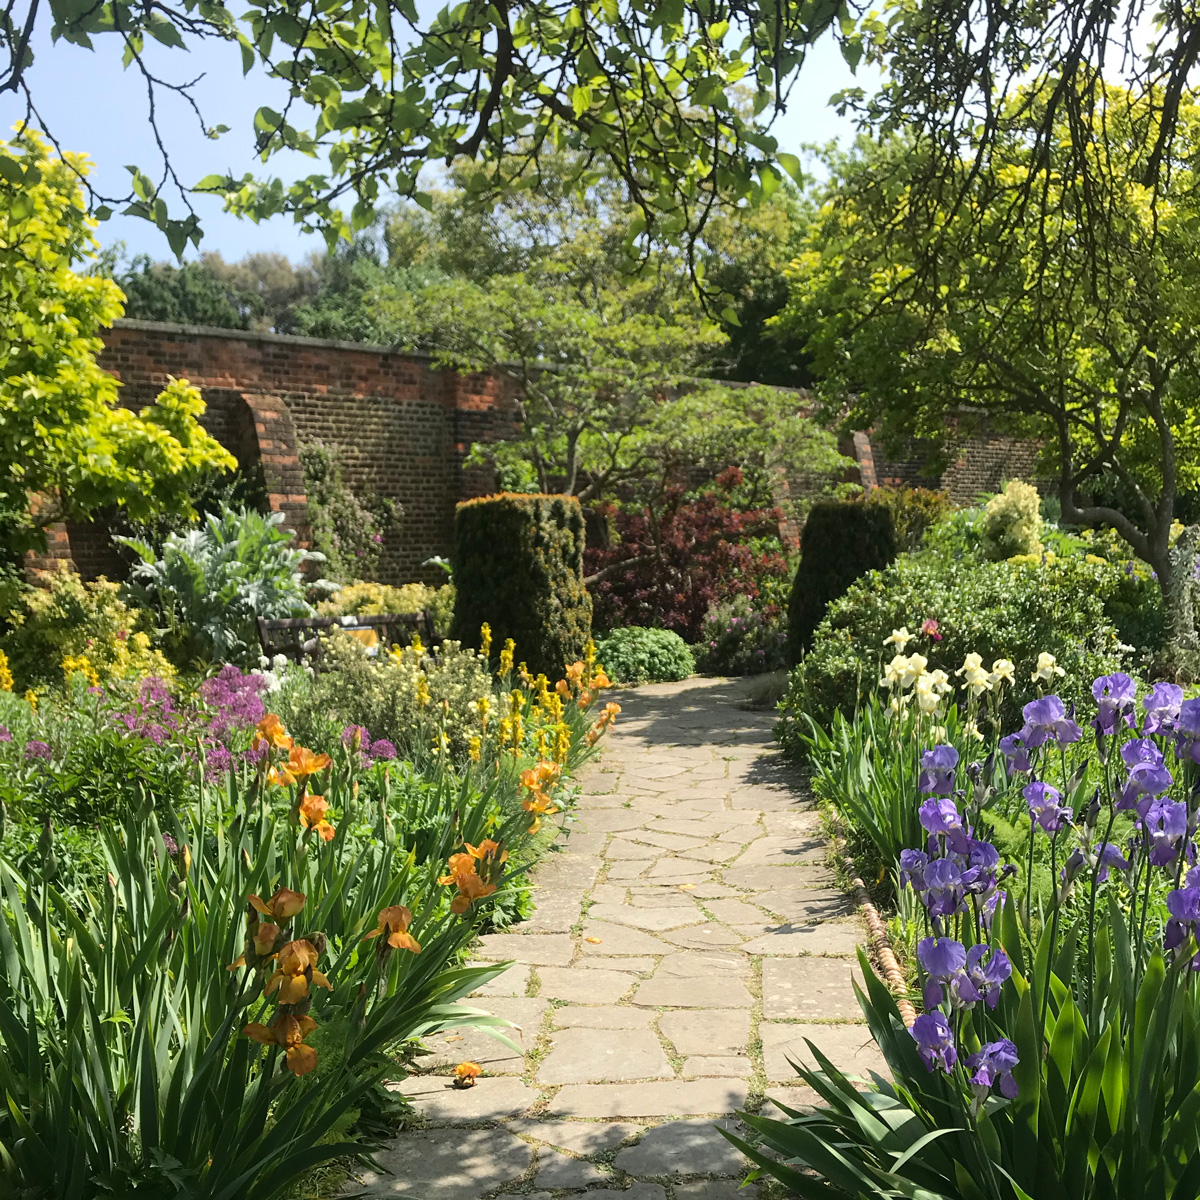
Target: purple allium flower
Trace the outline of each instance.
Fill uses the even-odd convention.
[[[0,724],[0,743],[11,743],[13,739],[11,731],[6,727]]]
[[[1174,860],[1179,848],[1179,842],[1187,835],[1187,805],[1183,802],[1174,802],[1160,797],[1151,803],[1142,823],[1150,843],[1149,861],[1156,866],[1164,866]]]
[[[924,989],[924,1003],[927,1010],[934,1010],[948,998],[954,1008],[970,1005],[980,998],[965,972],[967,954],[963,945],[953,939],[928,937],[920,941],[917,950],[918,960],[927,977]]]
[[[233,767],[233,756],[229,749],[219,743],[207,746],[205,758],[205,775],[210,778],[215,778],[229,773]]]
[[[1051,785],[1040,781],[1034,781],[1025,787],[1022,793],[1027,802],[1031,816],[1038,826],[1048,833],[1055,834],[1071,821],[1073,810],[1059,804],[1061,796],[1058,790]]]
[[[1194,698],[1182,702],[1174,727],[1176,754],[1179,759],[1189,758],[1192,762],[1200,763],[1200,698]]]
[[[49,761],[51,757],[51,748],[46,742],[38,740],[31,740],[26,743],[24,750],[24,757],[26,761],[42,760]]]
[[[266,713],[266,707],[261,697],[267,692],[268,682],[263,675],[256,673],[244,673],[233,664],[225,664],[217,674],[204,682],[200,688],[200,695],[205,704],[216,711],[210,722],[210,730],[215,736],[256,725]]]
[[[961,816],[953,800],[946,798],[938,799],[932,798],[927,800],[920,806],[918,814],[921,825],[931,836],[931,841],[939,835],[945,836],[948,842],[954,849],[965,853],[967,849],[967,839]]]
[[[909,1031],[916,1042],[920,1056],[930,1072],[940,1067],[946,1074],[950,1074],[958,1058],[951,1029],[940,1010],[919,1015]]]
[[[370,744],[370,759],[377,761],[390,761],[396,758],[397,754],[396,748],[390,740],[380,739]]]
[[[1057,695],[1047,695],[1025,705],[1023,709],[1025,724],[1018,735],[1028,748],[1036,748],[1051,740],[1063,745],[1079,741],[1083,733],[1077,723],[1069,717],[1062,701]]]
[[[178,853],[178,844],[172,835],[168,833],[163,833],[162,838],[165,850],[168,855],[173,856]]]
[[[949,796],[954,790],[955,771],[959,761],[959,754],[953,746],[943,744],[924,752],[921,757],[921,770],[919,778],[919,790],[924,795],[940,795]]]
[[[1112,736],[1119,721],[1124,720],[1128,726],[1134,723],[1133,713],[1136,701],[1136,683],[1127,673],[1115,673],[1097,678],[1093,683],[1092,692],[1098,706],[1097,714],[1091,723],[1098,733]]]
[[[1004,950],[997,948],[991,951],[987,964],[982,961],[990,949],[982,944],[976,944],[967,953],[966,972],[978,995],[984,999],[988,1008],[994,1009],[998,1002],[1002,985],[1012,974],[1011,962]]]
[[[965,1066],[972,1074],[971,1083],[987,1092],[998,1083],[1002,1095],[1012,1100],[1020,1093],[1012,1071],[1020,1062],[1015,1044],[1007,1038],[984,1044],[981,1049],[966,1059]]]
[[[1140,812],[1146,806],[1138,804],[1142,797],[1153,797],[1165,792],[1174,780],[1156,744],[1147,738],[1132,739],[1121,747],[1121,756],[1128,769],[1128,775],[1116,802],[1117,810],[1127,810],[1138,807]]]
[[[925,890],[925,871],[929,864],[929,856],[923,852],[915,849],[906,849],[901,852],[899,860],[901,885],[911,886],[913,890],[919,892]]]
[[[1173,732],[1183,700],[1183,689],[1176,684],[1161,682],[1156,684],[1142,702],[1145,715],[1143,726],[1143,736],[1148,737],[1158,734],[1167,734]]]
[[[1013,773],[1027,773],[1033,768],[1029,756],[1029,749],[1019,734],[1010,734],[1000,740],[999,747],[1007,762],[1008,772]]]
[[[934,859],[925,870],[925,888],[921,898],[933,918],[953,915],[962,909],[965,893],[960,866],[951,859]]]
[[[352,747],[356,742],[359,748],[365,751],[370,745],[370,738],[369,731],[363,726],[352,724],[345,727],[341,734],[342,744],[348,748]]]

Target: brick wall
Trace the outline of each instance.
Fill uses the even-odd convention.
[[[435,370],[428,358],[397,353],[388,348],[297,337],[124,320],[107,333],[101,364],[122,382],[121,402],[135,408],[152,402],[171,375],[199,386],[209,408],[202,423],[246,467],[261,462],[271,509],[287,514],[287,525],[306,541],[310,532],[297,443],[316,439],[341,446],[350,487],[393,499],[403,507],[403,516],[385,544],[379,572],[384,581],[443,580],[440,572],[420,566],[428,557],[451,553],[454,507],[459,500],[491,490],[490,471],[462,466],[471,444],[510,436],[514,428],[513,392],[503,379]],[[88,574],[113,567],[102,527],[73,525],[66,533],[75,563]]]

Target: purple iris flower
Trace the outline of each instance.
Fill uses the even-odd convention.
[[[951,795],[954,789],[955,771],[959,761],[959,754],[953,746],[943,744],[923,753],[921,759],[921,770],[919,780],[919,790],[924,795]]]
[[[917,1044],[918,1052],[930,1072],[940,1067],[947,1074],[951,1073],[958,1056],[954,1043],[952,1030],[940,1010],[919,1015],[909,1031]]]
[[[1024,788],[1022,793],[1027,802],[1031,816],[1038,826],[1048,833],[1055,834],[1070,822],[1074,812],[1071,808],[1060,805],[1061,796],[1058,790],[1051,785],[1040,781],[1035,781]]]
[[[38,740],[28,740],[24,749],[24,757],[26,761],[44,760],[49,761],[51,757],[51,748],[46,742]]]
[[[1077,723],[1069,717],[1062,701],[1057,695],[1047,695],[1025,705],[1023,709],[1025,724],[1018,735],[1028,748],[1037,748],[1050,740],[1062,745],[1079,741],[1083,733]]]
[[[1096,843],[1093,849],[1094,858],[1099,867],[1097,875],[1097,883],[1103,883],[1108,880],[1110,867],[1121,870],[1127,870],[1131,867],[1129,861],[1122,855],[1120,847],[1113,843]]]
[[[918,960],[927,977],[924,989],[924,1003],[927,1010],[933,1010],[947,999],[956,1008],[972,1004],[980,998],[965,972],[967,953],[962,944],[952,939],[930,937],[921,940],[917,947]]]
[[[994,887],[996,880],[995,871],[1000,861],[999,851],[991,844],[971,838],[968,842],[968,848],[965,857],[965,868],[962,873],[963,884],[967,893],[979,895],[989,892]]]
[[[962,909],[965,892],[960,866],[951,859],[934,859],[925,871],[925,890],[921,897],[932,917],[938,918],[955,914]]]
[[[960,813],[953,801],[947,798],[939,799],[930,798],[920,806],[918,814],[921,825],[934,838],[940,835],[945,837],[952,848],[959,852],[967,852],[967,837]]]
[[[912,849],[906,849],[901,852],[899,861],[900,869],[900,881],[902,886],[906,885],[911,886],[913,890],[919,892],[925,890],[925,871],[929,864],[929,856],[920,850]]]
[[[1121,756],[1128,769],[1128,775],[1116,802],[1117,810],[1142,809],[1138,802],[1144,797],[1153,797],[1165,792],[1172,784],[1173,778],[1157,745],[1148,738],[1131,740],[1121,747]]]
[[[1029,753],[1029,748],[1019,734],[1014,733],[1006,736],[1000,740],[999,747],[1007,760],[1008,772],[1013,773],[1028,773],[1032,768]]]
[[[1189,933],[1200,926],[1200,886],[1190,886],[1168,892],[1166,904],[1172,919],[1167,922],[1164,938],[1165,949],[1172,950],[1183,944]]]
[[[1176,753],[1179,759],[1190,758],[1192,762],[1200,763],[1200,697],[1184,701],[1181,705],[1174,729]]]
[[[1133,713],[1136,701],[1136,683],[1127,673],[1116,673],[1097,678],[1093,683],[1092,692],[1098,706],[1096,716],[1091,723],[1098,733],[1111,736],[1115,731],[1119,721],[1124,720],[1128,726],[1134,723]]]
[[[1161,682],[1154,685],[1149,695],[1144,698],[1142,703],[1145,714],[1143,729],[1143,736],[1148,737],[1158,734],[1171,733],[1179,716],[1183,697],[1183,689],[1176,684]]]
[[[1002,899],[1006,898],[1006,892],[998,888],[985,898],[980,909],[980,914],[983,922],[984,928],[990,932],[994,916]]]
[[[1178,852],[1179,842],[1187,835],[1187,805],[1183,802],[1174,802],[1160,798],[1152,802],[1142,822],[1150,842],[1150,862],[1156,866],[1164,866],[1174,860]]]
[[[998,1002],[1002,985],[1012,975],[1012,966],[1007,954],[1001,949],[992,950],[987,963],[983,962],[984,957],[989,951],[989,947],[981,943],[971,947],[967,954],[966,971],[977,995],[985,1000],[988,1008],[994,1009]]]
[[[998,1083],[1002,1096],[1012,1099],[1018,1095],[1019,1089],[1012,1072],[1020,1062],[1015,1044],[1010,1039],[1001,1039],[983,1045],[980,1050],[967,1058],[965,1064],[968,1070],[972,1072],[971,1081],[975,1086],[988,1091]]]

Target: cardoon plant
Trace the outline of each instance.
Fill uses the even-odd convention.
[[[1133,679],[1116,673],[1094,681],[1094,711],[1077,714],[1051,693],[1024,706],[1022,727],[996,739],[993,754],[959,772],[958,753],[948,743],[928,746],[915,763],[907,749],[909,801],[924,837],[898,855],[899,882],[918,899],[926,932],[916,948],[924,1012],[907,1029],[892,995],[860,955],[866,986],[858,998],[892,1076],[856,1086],[813,1047],[820,1069],[799,1072],[824,1102],[816,1111],[780,1119],[747,1115],[756,1141],[737,1141],[754,1161],[803,1197],[913,1196],[1005,1200],[1149,1196],[1157,1200],[1196,1200],[1200,1195],[1200,884],[1195,842],[1200,804],[1200,699],[1186,700],[1176,685],[1158,684],[1139,700]],[[1012,813],[1025,838],[1024,864],[1005,864],[989,835],[991,818]],[[1049,864],[1053,886],[1040,899],[1034,886],[1034,862]]]

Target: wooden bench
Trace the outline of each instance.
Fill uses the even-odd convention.
[[[412,613],[331,617],[306,617],[268,620],[258,617],[257,625],[263,654],[270,659],[281,654],[296,662],[305,657],[318,661],[321,650],[321,635],[335,629],[340,629],[360,639],[371,653],[385,651],[394,645],[409,646],[417,634],[427,648],[432,649],[442,640],[435,632],[431,615],[427,610]]]

